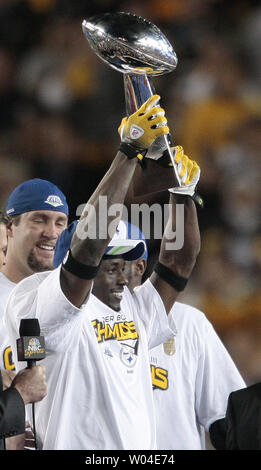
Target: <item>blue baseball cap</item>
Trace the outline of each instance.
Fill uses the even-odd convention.
[[[58,238],[58,239],[55,246],[55,249],[53,261],[53,267],[55,268],[59,266],[63,261],[70,247],[72,238],[77,226],[79,220],[75,220],[70,224],[68,226],[65,230],[64,229]]]
[[[46,180],[35,178],[24,182],[19,185],[13,190],[8,199],[6,207],[6,213],[9,215],[17,215],[37,210],[51,210],[65,213],[68,217],[69,210],[65,195],[63,193],[56,185]]]
[[[124,222],[126,226],[127,223],[128,234],[128,238],[134,240],[143,240],[143,241],[145,245],[145,250],[141,258],[144,258],[146,261],[148,258],[148,254],[147,243],[145,238],[142,232],[139,228],[139,227],[129,222]]]
[[[147,259],[148,253],[145,238],[139,228],[125,221],[120,221],[115,234],[105,251],[105,255],[108,260],[108,256],[122,256],[122,258],[128,261],[133,261],[142,258]],[[77,227],[78,221],[76,220],[71,223],[61,234],[58,239],[56,244],[53,264],[54,268],[58,267],[62,262],[66,255],[70,247],[73,235]]]
[[[143,257],[147,249],[145,240],[143,236],[141,237],[139,236],[139,232],[141,233],[138,228],[128,222],[121,220],[116,230],[116,232],[106,249],[105,254],[106,257],[111,256],[122,256],[125,260],[129,261],[133,261],[139,259]]]

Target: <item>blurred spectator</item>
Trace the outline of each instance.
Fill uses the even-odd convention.
[[[0,134],[2,134],[7,131],[8,131],[14,127],[16,123],[16,115],[17,111],[21,105],[21,101],[22,97],[15,85],[15,79],[17,72],[17,64],[14,56],[12,52],[7,48],[1,47],[0,50]]]
[[[204,162],[208,157],[209,152],[218,150],[223,145],[228,142],[232,131],[246,119],[251,114],[252,90],[248,82],[249,78],[237,57],[234,53],[232,48],[228,48],[227,41],[217,36],[208,34],[205,38],[199,52],[199,57],[192,71],[185,79],[183,94],[184,102],[184,111],[181,117],[179,137],[183,142],[187,152],[200,162],[204,170]],[[179,90],[184,86],[182,80]]]
[[[249,62],[250,70],[254,75],[256,79],[260,85],[261,69],[261,53],[260,48],[256,45],[260,44],[261,38],[261,9],[259,4],[253,9],[249,9],[248,13],[246,17],[242,23],[242,30],[243,32],[241,45],[249,56],[250,60]]]

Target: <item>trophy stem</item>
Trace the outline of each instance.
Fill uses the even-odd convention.
[[[126,109],[127,116],[129,116],[135,112],[151,96],[156,93],[153,83],[150,77],[145,74],[138,74],[132,73],[130,74],[124,74],[124,86]],[[173,146],[173,141],[171,135],[169,134],[157,138],[148,150],[146,157],[156,161],[165,154],[167,153],[170,162],[172,163],[174,176],[173,187],[181,185],[174,160],[171,150],[171,146]]]
[[[127,116],[133,114],[136,110],[140,108],[143,103],[152,96],[155,92],[154,86],[151,79],[145,74],[124,74],[124,88],[125,94],[126,112]]]

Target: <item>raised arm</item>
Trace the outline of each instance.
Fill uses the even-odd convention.
[[[170,205],[169,218],[166,226],[161,244],[159,259],[150,278],[151,281],[159,293],[165,306],[168,314],[180,292],[184,289],[193,269],[200,250],[200,235],[196,207],[194,202],[190,196],[193,196],[200,174],[200,170],[196,162],[190,160],[184,153],[182,147],[176,147],[175,159],[179,166],[179,172],[182,184],[180,188],[175,188],[171,189],[169,204]],[[184,208],[184,222],[182,217],[177,217],[177,210],[181,209],[181,215]]]
[[[122,206],[135,170],[138,163],[143,157],[145,152],[157,137],[169,132],[165,116],[164,110],[155,106],[159,99],[159,95],[154,95],[148,100],[132,115],[121,124],[121,143],[117,154],[109,169],[86,205],[72,240],[70,253],[68,259],[61,269],[61,286],[64,293],[71,302],[78,307],[83,303],[87,296],[106,248],[113,236],[122,214]]]

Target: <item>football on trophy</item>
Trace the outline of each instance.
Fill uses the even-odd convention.
[[[130,74],[130,73],[152,75],[161,75],[173,71],[177,65],[177,57],[173,48],[169,41],[156,25],[141,17],[130,13],[119,12],[117,13],[108,13],[97,15],[83,21],[82,26],[83,32],[90,45],[97,55],[119,72]]]

